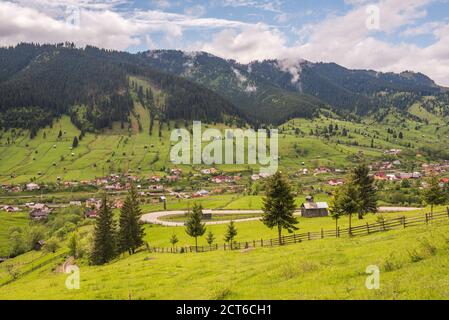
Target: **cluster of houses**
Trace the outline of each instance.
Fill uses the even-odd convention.
[[[47,204],[35,203],[28,203],[24,206],[30,210],[29,213],[30,218],[35,221],[45,220],[49,217],[48,216],[52,211],[53,210],[46,205]],[[23,210],[17,206],[7,205],[3,207],[3,210],[10,213],[20,212]]]
[[[407,172],[390,173],[380,172],[376,172],[374,175],[375,180],[399,181],[403,180],[414,179],[418,179],[422,178],[422,174],[419,172],[405,173]]]
[[[33,204],[28,204],[27,206],[30,210],[29,214],[31,219],[36,221],[45,220],[49,217],[47,216],[53,211],[47,205],[39,203],[35,204],[31,203]]]
[[[401,149],[390,149],[385,151],[384,150],[384,154],[389,155],[391,155],[395,156],[399,155],[402,151]]]

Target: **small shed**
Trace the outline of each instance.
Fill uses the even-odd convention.
[[[35,244],[33,249],[36,251],[40,251],[45,244],[45,241],[44,240],[40,240]]]
[[[318,217],[324,217],[329,215],[328,208],[329,208],[327,203],[325,202],[315,202],[313,198],[314,197],[309,196],[305,199],[307,200],[301,206],[301,216],[309,218]]]

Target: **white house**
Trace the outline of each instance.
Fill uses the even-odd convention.
[[[41,189],[40,188],[40,186],[38,184],[34,183],[30,183],[26,185],[27,192],[28,191],[32,191]]]

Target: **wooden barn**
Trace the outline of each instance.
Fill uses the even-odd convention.
[[[312,196],[308,196],[305,201],[301,206],[301,216],[309,218],[318,217],[322,217],[327,216],[329,215],[328,208],[329,208],[327,203],[325,202],[315,202]]]

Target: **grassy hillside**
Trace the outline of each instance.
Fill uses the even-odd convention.
[[[23,227],[29,224],[29,217],[28,213],[11,213],[0,211],[0,257],[8,256],[9,252],[9,244],[8,242],[9,232],[12,227]]]
[[[55,272],[56,266],[64,260],[56,259],[6,285],[0,287],[0,299],[448,299],[447,285],[449,278],[445,267],[449,262],[449,240],[447,236],[449,224],[444,223],[387,232],[353,239],[329,239],[314,241],[283,247],[236,251],[220,251],[202,254],[154,254],[142,252],[130,257],[123,257],[105,266],[94,267],[81,264],[81,290],[66,290],[65,285],[66,275]],[[380,269],[380,290],[367,290],[365,286],[366,268],[371,265],[377,265]],[[3,264],[0,268],[0,278],[8,277]],[[18,258],[22,262],[34,259],[25,255]]]
[[[63,117],[52,126],[39,130],[36,137],[30,140],[27,130],[10,130],[0,134],[0,183],[26,182],[35,179],[40,182],[55,182],[58,176],[64,181],[91,179],[111,173],[130,172],[143,176],[162,174],[161,170],[167,167],[173,167],[169,160],[171,130],[175,127],[175,123],[171,123],[170,128],[164,125],[159,138],[159,122],[155,121],[153,135],[149,135],[149,111],[136,102],[134,111],[131,116],[131,124],[121,128],[119,123],[115,123],[112,128],[98,133],[87,133],[75,149],[71,149],[74,137],[81,133],[70,121],[68,117]],[[361,156],[370,161],[386,159],[384,151],[391,148],[398,148],[404,150],[400,158],[405,161],[425,161],[432,158],[446,157],[444,142],[449,135],[449,129],[437,124],[423,124],[396,114],[392,113],[381,122],[368,118],[358,123],[321,117],[314,120],[294,119],[281,126],[279,143],[280,165],[283,170],[294,171],[306,167],[310,169],[322,165],[343,168],[348,167]],[[258,166],[236,165],[230,166],[222,165],[221,169],[232,172],[246,170],[251,167],[257,170]],[[338,127],[332,135],[327,134],[328,126]],[[183,167],[187,172],[193,167]],[[62,137],[58,139],[58,134],[61,129]],[[348,134],[342,135],[343,130],[347,130]],[[213,127],[224,128],[222,124]],[[387,133],[390,128],[395,133]],[[398,137],[399,133],[403,135],[402,139]],[[421,157],[415,157],[419,152]]]

